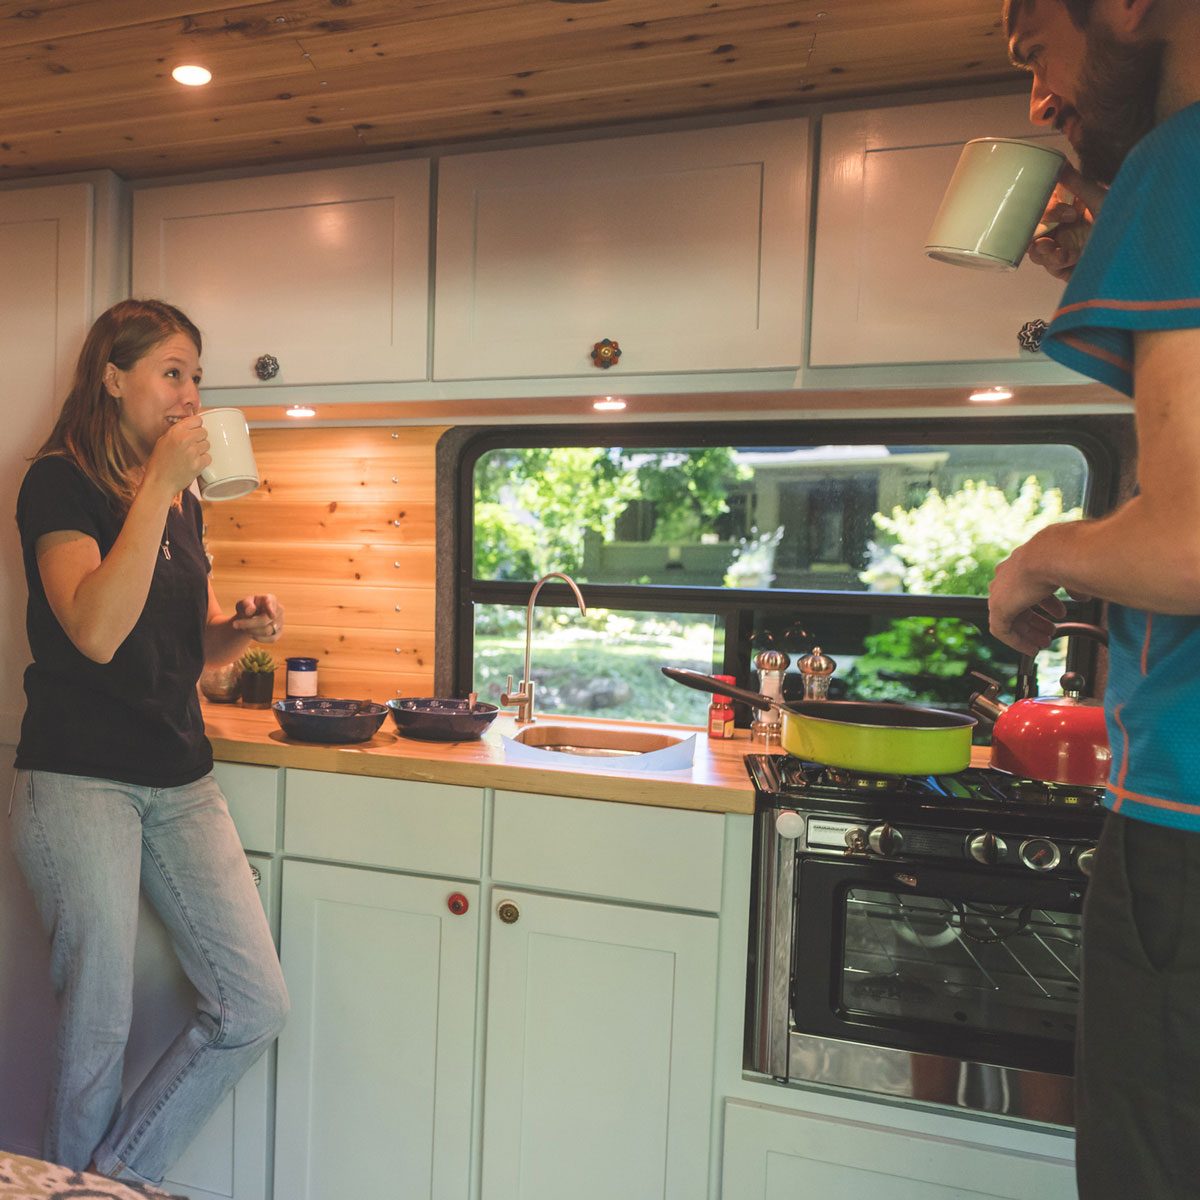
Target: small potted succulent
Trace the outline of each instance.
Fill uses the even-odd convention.
[[[241,672],[241,695],[243,704],[248,707],[265,708],[270,706],[273,695],[276,664],[270,653],[263,649],[254,648],[247,651],[238,661]]]

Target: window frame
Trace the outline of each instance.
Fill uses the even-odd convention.
[[[439,582],[439,601],[448,589],[452,619],[448,639],[452,647],[449,677],[455,695],[466,695],[472,687],[474,644],[474,604],[527,606],[535,581],[498,581],[474,579],[474,467],[491,450],[576,446],[618,446],[624,448],[708,447],[718,445],[914,445],[1049,444],[1073,446],[1083,454],[1089,468],[1082,504],[1085,518],[1107,513],[1122,498],[1132,471],[1132,416],[1094,414],[1003,417],[960,413],[948,418],[845,418],[756,422],[731,428],[729,421],[488,426],[459,429],[447,465],[453,472],[454,535],[449,554],[451,569]],[[710,613],[725,626],[723,673],[733,675],[742,687],[750,684],[749,644],[755,610],[802,611],[808,619],[825,613],[861,613],[891,617],[922,616],[965,619],[986,626],[987,597],[790,589],[737,589],[659,584],[610,584],[583,582],[589,607],[632,611]],[[574,598],[565,584],[550,581],[539,594],[539,605],[574,607]],[[1068,601],[1068,620],[1096,621],[1101,616],[1101,603]],[[1071,666],[1094,667],[1095,647],[1072,647]]]

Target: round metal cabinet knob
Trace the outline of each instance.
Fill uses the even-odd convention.
[[[1030,869],[1042,873],[1055,869],[1061,861],[1061,852],[1056,844],[1044,838],[1031,838],[1021,844],[1019,854],[1022,863]]]
[[[497,915],[501,922],[508,924],[514,924],[519,918],[519,908],[514,902],[505,900],[500,902],[497,908]]]
[[[618,341],[607,338],[603,338],[592,346],[591,356],[594,366],[606,370],[616,365],[622,354]]]
[[[777,834],[782,838],[789,840],[795,840],[803,835],[805,828],[805,819],[801,814],[792,810],[783,810],[777,815],[775,823]]]
[[[280,367],[279,361],[274,355],[264,354],[257,359],[254,365],[255,373],[260,380],[266,381],[274,378],[278,375]]]
[[[968,842],[968,851],[972,859],[982,864],[993,865],[1003,858],[1007,850],[1007,845],[1004,840],[993,833],[985,832],[971,836]]]
[[[875,854],[886,857],[893,856],[899,853],[903,846],[903,837],[901,833],[889,824],[885,823],[872,829],[868,836],[868,843],[871,849]]]
[[[459,892],[455,892],[448,897],[447,906],[450,912],[456,915],[463,915],[469,910],[469,900],[465,895]]]
[[[1076,865],[1080,872],[1086,876],[1090,877],[1093,872],[1096,853],[1096,847],[1088,847],[1079,852],[1076,858]]]

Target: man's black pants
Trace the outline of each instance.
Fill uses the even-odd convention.
[[[1078,1185],[1081,1200],[1195,1200],[1200,1197],[1200,836],[1110,814],[1105,824],[1084,911],[1083,999],[1077,1048],[1076,1100]]]

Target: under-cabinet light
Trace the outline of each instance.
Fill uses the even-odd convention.
[[[208,69],[199,65],[190,64],[177,66],[172,72],[172,76],[178,83],[188,86],[202,86],[211,82],[212,74]]]
[[[626,400],[609,396],[601,400],[594,401],[593,406],[594,410],[599,411],[620,411],[626,409]]]
[[[286,416],[294,418],[310,418],[316,415],[315,409],[305,405],[295,404],[288,407],[285,411]]]
[[[994,386],[989,388],[980,388],[971,393],[968,398],[970,402],[983,403],[1000,402],[1012,399],[1013,393],[1010,389],[1000,386]]]

